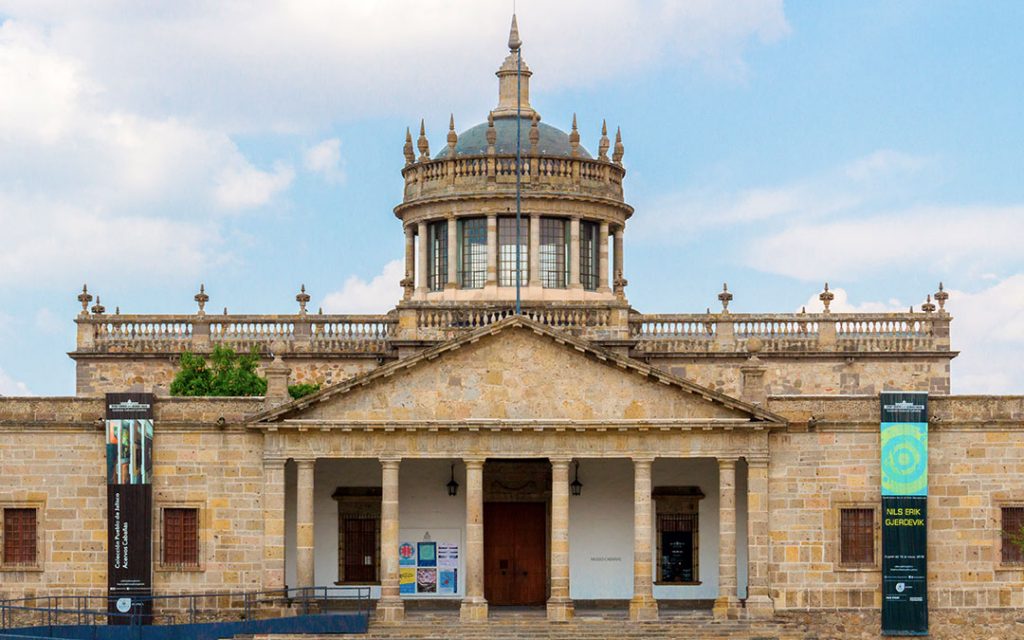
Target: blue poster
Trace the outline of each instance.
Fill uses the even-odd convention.
[[[418,560],[417,565],[420,567],[436,567],[437,563],[436,542],[420,542],[417,544]]]
[[[437,594],[455,594],[457,591],[457,569],[441,569],[439,572],[437,590]]]

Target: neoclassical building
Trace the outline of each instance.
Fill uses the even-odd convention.
[[[444,145],[432,151],[424,126],[405,135],[402,201],[394,208],[405,238],[404,296],[386,315],[315,314],[303,287],[295,315],[207,314],[208,293],[199,291],[196,311],[180,315],[110,314],[83,289],[77,327],[75,397],[0,398],[0,509],[3,537],[0,596],[105,592],[108,564],[104,393],[153,392],[153,589],[158,593],[368,584],[380,620],[401,620],[407,607],[458,606],[463,620],[479,620],[500,605],[545,607],[551,621],[568,620],[576,609],[622,607],[635,621],[653,620],[667,607],[706,607],[725,618],[766,617],[786,610],[877,610],[882,604],[879,393],[893,390],[929,393],[928,599],[931,608],[1011,609],[1024,605],[1024,563],[1005,533],[1024,524],[1024,397],[950,395],[950,319],[942,286],[918,308],[904,313],[832,313],[826,284],[821,313],[737,314],[728,310],[733,295],[723,288],[714,312],[645,315],[628,304],[624,254],[626,227],[634,211],[624,198],[623,140],[603,127],[593,154],[584,147],[574,117],[568,133],[544,121],[531,103],[529,66],[517,76],[519,37],[514,27],[498,76],[498,103],[482,122],[459,133],[451,120]],[[268,394],[251,398],[181,398],[168,393],[182,351],[204,354],[221,345],[261,352]],[[287,386],[317,382],[320,391],[292,400]]]

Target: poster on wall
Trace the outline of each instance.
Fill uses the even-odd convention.
[[[434,542],[419,542],[417,545],[417,556],[418,554],[417,566],[422,567],[433,567],[437,566],[437,544]]]
[[[153,410],[154,395],[142,393],[112,393],[106,395],[105,432],[107,478],[108,556],[108,612],[112,614],[108,624],[131,624],[131,619],[125,614],[142,613],[141,623],[150,623],[152,611],[152,530]]]
[[[453,543],[439,542],[437,546],[437,565],[440,567],[453,568],[458,567],[459,558],[458,545]]]
[[[402,542],[399,547],[399,563],[400,567],[416,567],[416,546],[409,542]]]
[[[412,595],[416,593],[416,569],[411,567],[400,567],[400,595]]]
[[[430,594],[437,593],[437,570],[433,568],[420,568],[416,570],[416,592]]]
[[[452,595],[456,594],[458,589],[457,584],[457,569],[441,569],[438,571],[437,590],[437,594]]]
[[[927,567],[927,546],[928,433],[927,392],[882,392],[881,398],[882,564],[882,635],[928,635]]]

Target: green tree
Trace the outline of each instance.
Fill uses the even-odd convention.
[[[293,399],[297,399],[313,393],[319,390],[321,386],[319,383],[301,383],[303,384],[289,385],[288,388],[288,393]]]
[[[170,390],[172,396],[260,396],[266,393],[267,381],[255,372],[260,360],[258,350],[254,347],[248,354],[239,354],[229,347],[217,346],[211,354],[209,363],[202,357],[186,351],[181,355],[180,362],[181,367],[171,385]]]

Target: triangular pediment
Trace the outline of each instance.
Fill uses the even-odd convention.
[[[611,422],[714,421],[734,423],[784,424],[784,420],[759,407],[706,388],[520,316],[514,316],[406,358],[252,417],[251,423],[271,423],[287,420],[346,422],[474,421],[479,420],[518,421],[607,421]]]

